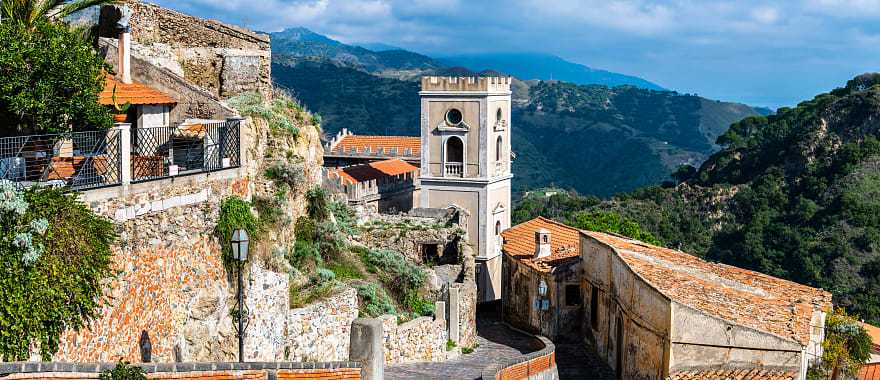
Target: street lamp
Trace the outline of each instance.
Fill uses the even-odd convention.
[[[541,280],[538,287],[538,292],[541,298],[543,298],[547,295],[548,287],[548,286],[544,279],[541,279]]]
[[[231,240],[232,255],[238,266],[237,296],[238,300],[238,311],[237,315],[238,323],[238,329],[237,329],[239,344],[239,362],[244,362],[243,350],[244,338],[244,320],[246,317],[246,313],[244,310],[242,296],[242,275],[243,263],[247,260],[249,239],[246,230],[242,229],[236,229],[233,233]]]
[[[545,299],[547,295],[548,290],[548,286],[544,279],[541,279],[538,286],[538,293],[539,295],[537,303],[538,307],[539,324],[538,329],[541,333],[543,329],[543,321],[544,311],[548,309],[549,303]]]

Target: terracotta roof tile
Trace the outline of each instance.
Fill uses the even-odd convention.
[[[803,344],[808,343],[811,330],[811,319],[814,308],[831,309],[831,294],[825,291],[767,275],[727,265],[708,262],[680,251],[654,246],[614,235],[596,232],[584,232],[602,243],[614,248],[632,269],[662,293],[674,301],[726,320]]]
[[[570,264],[580,260],[580,235],[577,229],[542,217],[538,217],[529,221],[517,225],[501,233],[504,240],[503,250],[510,258],[518,260],[539,271],[548,273],[557,267]],[[539,259],[534,258],[535,248],[535,232],[543,228],[550,232],[551,256]]]
[[[337,169],[331,172],[334,175],[341,177],[345,183],[351,184],[378,179],[383,177],[392,176],[418,171],[418,168],[406,162],[399,159],[390,159],[379,161],[366,164]]]
[[[383,149],[385,155],[390,155],[393,148],[396,149],[397,155],[402,156],[409,156],[416,157],[420,156],[421,150],[421,141],[420,137],[399,136],[369,136],[349,135],[344,137],[334,146],[330,152],[332,154],[350,154],[353,148],[355,153],[360,154],[364,154],[369,147],[369,153],[377,156],[379,149]],[[408,150],[410,154],[406,154]]]
[[[798,371],[788,371],[761,369],[754,368],[752,369],[740,369],[724,370],[720,369],[712,370],[702,370],[680,371],[670,374],[666,380],[792,380],[796,379],[798,375]]]
[[[118,81],[113,77],[108,74],[105,78],[105,87],[103,91],[98,94],[99,103],[103,105],[113,105],[112,95],[114,86],[116,86],[116,90],[117,100],[120,105],[129,102],[134,105],[165,104],[173,104],[178,103],[168,95],[143,84],[135,82],[130,84],[126,84]]]
[[[867,364],[863,365],[859,372],[858,376],[855,378],[858,380],[880,380],[880,363],[875,363],[873,364]]]

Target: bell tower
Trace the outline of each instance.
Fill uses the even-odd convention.
[[[421,103],[421,207],[430,208],[456,207],[468,212],[467,241],[477,252],[477,272],[478,302],[500,299],[502,231],[510,227],[511,197],[511,152],[510,147],[511,77],[422,77],[420,93]]]

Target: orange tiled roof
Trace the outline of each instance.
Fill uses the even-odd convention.
[[[164,93],[142,84],[136,82],[129,84],[122,83],[110,75],[106,75],[105,80],[105,87],[103,91],[98,94],[99,103],[103,105],[113,105],[112,95],[114,86],[116,86],[117,103],[122,104],[129,102],[134,105],[165,104],[176,104],[175,100]]]
[[[529,221],[517,225],[501,233],[504,240],[503,250],[508,256],[521,262],[541,272],[549,273],[556,267],[569,264],[580,260],[580,237],[578,229],[542,217],[538,217]],[[545,229],[550,232],[551,256],[539,259],[534,258],[535,248],[535,233],[540,229]]]
[[[392,150],[396,148],[397,155],[404,156],[409,149],[409,156],[420,157],[421,149],[421,141],[420,137],[399,136],[369,136],[349,135],[342,138],[331,150],[330,154],[351,154],[351,149],[355,149],[355,153],[364,154],[368,147],[371,155],[378,154],[379,149],[383,149],[385,155],[390,155]]]
[[[367,164],[352,166],[335,170],[333,174],[342,178],[344,182],[350,184],[373,180],[388,176],[393,176],[418,171],[418,168],[406,162],[399,159],[388,159]]]
[[[678,371],[667,377],[667,380],[792,380],[796,379],[798,375],[798,371],[785,371],[762,369],[746,369],[724,370],[717,370]]]
[[[875,363],[873,364],[866,364],[862,366],[856,378],[858,380],[880,380],[880,363]]]
[[[734,323],[798,342],[805,345],[809,342],[810,324],[814,308],[831,309],[831,294],[825,291],[767,275],[727,265],[708,262],[680,251],[659,247],[617,236],[598,232],[584,232],[599,241],[614,248],[628,265],[633,270],[663,294],[677,302]]]

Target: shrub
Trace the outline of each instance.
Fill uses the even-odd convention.
[[[378,287],[374,284],[358,284],[353,286],[357,290],[360,301],[360,311],[367,317],[377,317],[386,314],[390,314],[395,315],[397,312],[391,300],[387,295],[384,290]]]
[[[420,296],[417,292],[411,291],[405,295],[404,303],[408,310],[410,310],[416,317],[427,316],[433,316],[435,313],[435,307],[434,303],[427,299]]]
[[[229,268],[233,263],[231,244],[231,238],[234,230],[241,228],[245,229],[248,233],[251,247],[253,247],[258,237],[259,229],[259,222],[252,212],[250,203],[247,202],[235,196],[230,196],[222,201],[220,207],[220,214],[214,232],[220,243],[222,248],[222,257],[225,265]]]
[[[146,377],[142,369],[136,366],[132,366],[120,360],[113,369],[104,369],[99,376],[99,380],[146,380]]]
[[[401,296],[409,290],[417,289],[424,285],[426,278],[425,272],[418,266],[409,262],[404,256],[396,252],[385,250],[368,250],[363,256],[365,263],[377,273],[383,281],[394,289],[398,291]]]
[[[306,193],[307,207],[307,212],[309,217],[316,222],[324,222],[329,216],[327,194],[323,188],[317,187],[311,189]]]
[[[329,211],[333,214],[340,229],[347,234],[351,235],[356,232],[356,223],[357,225],[356,217],[353,210],[344,203],[342,202],[332,202],[328,205]]]
[[[306,181],[306,176],[305,169],[301,161],[289,162],[285,161],[283,162],[278,162],[266,169],[265,176],[270,179],[283,182],[292,188],[295,189]]]
[[[316,272],[315,283],[319,284],[323,284],[328,282],[335,281],[336,277],[335,273],[329,269],[323,268],[318,268]]]
[[[308,268],[312,268],[323,265],[323,260],[317,246],[313,242],[302,240],[296,240],[293,249],[288,252],[288,260],[291,265],[292,266],[300,270],[304,271]]]
[[[448,339],[446,343],[446,350],[448,351],[452,351],[457,345],[454,340]]]
[[[294,137],[299,136],[300,131],[296,124],[297,116],[304,111],[291,98],[282,92],[276,93],[276,97],[273,101],[269,102],[259,92],[253,92],[236,96],[229,99],[228,103],[239,111],[244,116],[264,119],[273,131],[287,133]]]
[[[342,281],[354,279],[360,279],[364,278],[364,274],[357,264],[346,258],[341,258],[328,265],[328,267],[335,275],[338,280]]]
[[[317,226],[314,221],[307,217],[301,217],[297,220],[294,231],[297,240],[311,241],[315,241],[317,234]]]
[[[0,222],[4,226],[0,231],[0,356],[9,361],[28,359],[29,345],[36,344],[44,360],[48,360],[58,349],[60,335],[66,330],[82,328],[86,322],[100,315],[100,299],[103,290],[102,281],[111,276],[112,245],[116,238],[115,228],[111,221],[98,215],[78,200],[76,195],[61,189],[38,188],[17,192],[9,181],[0,181]]]

